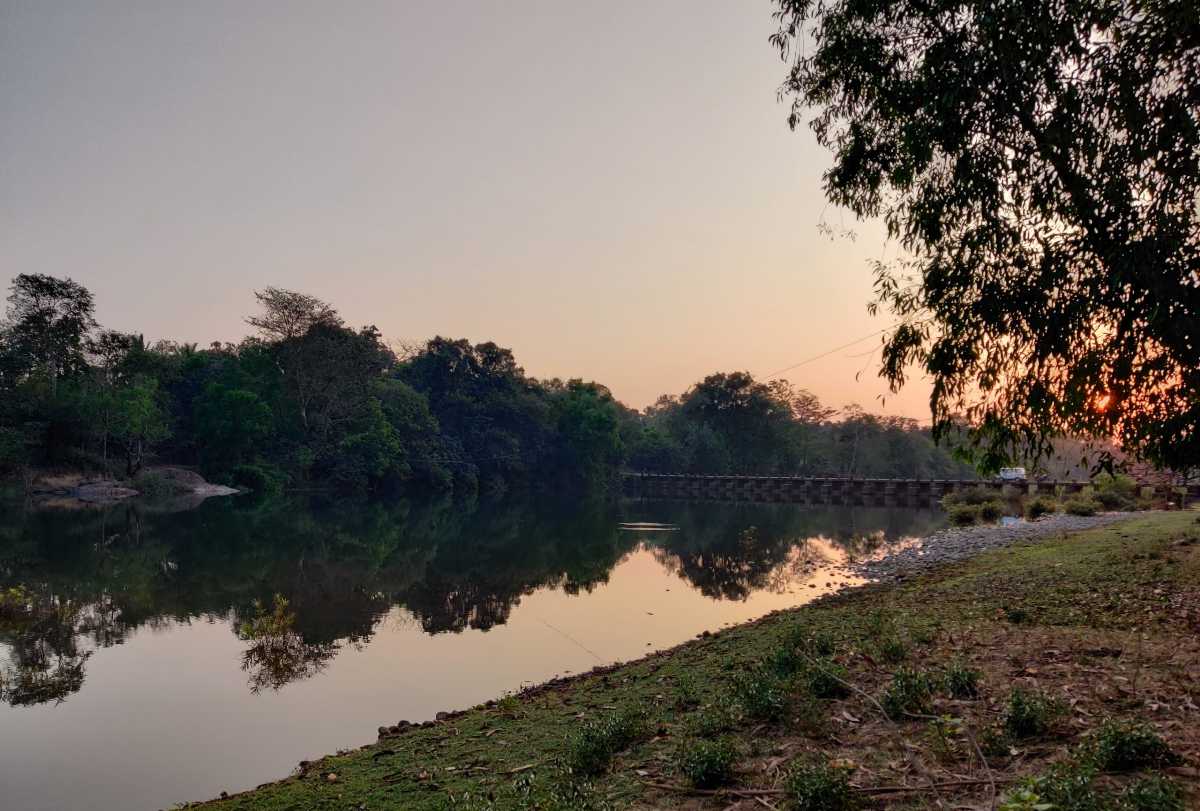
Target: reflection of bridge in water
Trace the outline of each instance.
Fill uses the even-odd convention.
[[[861,478],[627,473],[623,475],[624,493],[631,497],[829,504],[896,504],[929,505],[954,490],[982,487],[993,488],[999,496],[1005,492],[1023,494],[1047,493],[1051,495],[1078,493],[1090,487],[1087,481],[1029,481],[1006,482],[991,480],[947,479],[883,479]],[[1183,487],[1145,486],[1164,495],[1185,495],[1189,501],[1200,498],[1200,483]]]

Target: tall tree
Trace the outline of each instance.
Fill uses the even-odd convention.
[[[261,314],[247,319],[247,323],[260,331],[268,341],[284,341],[302,337],[315,325],[342,326],[343,322],[336,310],[329,304],[311,295],[269,286],[261,291],[255,291],[254,295],[264,310]]]
[[[52,390],[56,392],[58,379],[77,374],[87,368],[86,352],[88,336],[96,326],[93,297],[86,288],[70,279],[61,279],[41,274],[20,274],[13,281],[8,301],[6,339],[7,349],[26,372],[40,371],[46,375]]]
[[[863,217],[882,217],[911,259],[877,269],[877,307],[889,308],[901,321],[885,341],[882,373],[895,389],[905,384],[906,368],[915,363],[933,379],[932,411],[939,434],[950,429],[957,414],[970,422],[969,443],[985,466],[993,467],[1022,452],[1040,455],[1056,433],[1120,439],[1125,448],[1160,464],[1187,467],[1200,463],[1200,114],[1200,18],[1193,0],[777,0],[779,29],[772,39],[791,66],[782,90],[793,97],[792,127],[814,108],[810,127],[835,158],[824,179],[827,198]]]

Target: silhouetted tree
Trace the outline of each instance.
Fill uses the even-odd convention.
[[[968,444],[987,468],[1019,455],[1046,453],[1055,434],[1118,438],[1125,448],[1165,466],[1191,467],[1200,461],[1200,128],[1200,33],[1195,2],[1123,0],[1029,3],[1018,0],[905,0],[865,3],[848,0],[777,0],[780,28],[772,40],[791,65],[782,90],[793,97],[792,127],[813,109],[810,127],[835,158],[825,177],[826,197],[863,217],[881,217],[912,259],[877,268],[876,303],[901,319],[885,342],[882,374],[898,389],[914,363],[933,379],[932,412],[939,434],[952,430],[955,416],[968,418]]]

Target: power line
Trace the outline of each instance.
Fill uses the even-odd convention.
[[[903,322],[899,322],[888,327],[878,330],[847,343],[831,349],[787,367],[780,369],[765,376],[768,380],[774,378],[778,375],[824,358],[835,353],[856,345],[864,341],[887,332],[899,325]]]

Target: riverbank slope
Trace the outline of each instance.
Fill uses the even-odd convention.
[[[661,807],[702,808],[851,808],[991,807],[1038,775],[1028,808],[1071,792],[1096,798],[1076,808],[1176,809],[1200,807],[1200,526],[1196,512],[1144,513],[1104,527],[1025,542],[921,574],[902,583],[867,587],[694,641],[642,660],[543,686],[427,725],[383,728],[378,743],[300,766],[290,778],[202,806],[238,810],[343,808],[370,809]],[[1112,759],[1132,749],[1139,757]]]

